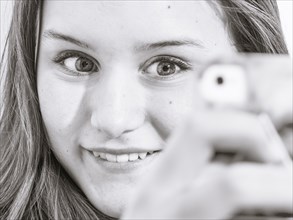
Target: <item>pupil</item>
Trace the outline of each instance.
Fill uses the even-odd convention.
[[[79,58],[76,62],[75,66],[77,70],[83,72],[87,72],[92,71],[93,67],[94,64],[89,60],[85,58]]]
[[[83,68],[87,66],[88,64],[88,62],[84,61],[82,64],[82,66]]]
[[[222,85],[224,82],[224,81],[223,77],[219,76],[220,77],[217,77],[216,81],[218,85]]]
[[[157,67],[157,73],[162,76],[167,76],[175,73],[176,69],[176,68],[175,64],[167,62],[160,62]]]
[[[167,72],[169,69],[169,65],[167,66],[166,64],[163,68],[163,71]]]

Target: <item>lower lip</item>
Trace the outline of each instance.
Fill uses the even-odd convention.
[[[156,159],[161,153],[162,152],[156,152],[150,155],[149,155],[144,159],[143,160],[139,159],[135,161],[121,162],[120,163],[116,162],[111,162],[103,159],[99,157],[98,158],[94,156],[92,152],[88,151],[90,155],[95,161],[95,163],[99,165],[99,167],[100,167],[108,172],[120,174],[125,173],[129,173],[136,170],[150,166]]]

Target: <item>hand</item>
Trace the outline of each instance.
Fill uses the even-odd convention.
[[[279,159],[266,149],[267,141],[263,129],[254,115],[248,113],[232,112],[225,113],[221,112],[210,112],[205,115],[201,115],[197,119],[189,118],[184,126],[180,128],[170,141],[167,149],[160,162],[154,171],[144,182],[131,205],[125,214],[124,219],[181,219],[185,218],[200,219],[226,219],[239,212],[249,210],[271,210],[281,212],[292,212],[292,172],[277,165]],[[237,152],[258,163],[239,163],[228,166],[216,163],[209,163],[214,151]],[[267,163],[265,165],[259,163]]]
[[[292,74],[292,62],[289,56],[281,55],[277,56],[267,55],[256,55],[252,56],[247,56],[245,62],[248,68],[249,75],[254,85],[253,86],[256,90],[255,92],[257,100],[260,106],[261,111],[266,112],[269,114],[281,136],[292,158],[293,156],[293,104],[292,102],[293,98],[292,85],[293,81]]]
[[[270,150],[267,135],[255,114],[240,111],[214,110],[194,114],[188,117],[185,123],[172,136],[160,161],[154,171],[147,176],[138,190],[123,217],[127,219],[181,219],[185,218],[200,219],[229,219],[239,212],[260,210],[267,213],[274,212],[283,212],[292,213],[293,200],[292,195],[292,167],[285,167],[279,164],[281,159]],[[215,152],[232,152],[241,156],[244,161],[227,165],[216,162],[211,162]],[[266,90],[258,88],[258,98],[265,97]],[[270,106],[259,101],[261,107]]]

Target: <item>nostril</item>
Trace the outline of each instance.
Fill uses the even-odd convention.
[[[130,122],[121,122],[110,120],[105,121],[102,120],[95,124],[93,122],[92,124],[97,130],[100,134],[104,134],[107,138],[111,139],[115,139],[120,137],[124,134],[132,132],[139,127],[134,127],[133,130],[130,126]]]
[[[125,133],[129,133],[137,129],[143,125],[145,121],[145,117],[144,108],[139,105],[135,105],[131,104],[123,103],[123,106],[119,104],[115,103],[112,105],[102,105],[95,108],[91,113],[91,117],[90,119],[92,127],[97,130],[100,134],[104,134],[108,138],[118,138]],[[124,107],[126,104],[129,107]]]

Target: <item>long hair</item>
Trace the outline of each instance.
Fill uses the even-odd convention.
[[[0,78],[3,82],[3,98],[0,113],[0,169],[1,173],[0,182],[0,219],[104,219],[108,218],[93,207],[82,192],[64,170],[54,156],[50,148],[50,143],[43,124],[39,106],[36,83],[35,52],[36,44],[38,12],[41,10],[42,0],[32,0],[28,1],[16,1],[14,7],[12,21],[5,46],[4,55],[1,60],[1,73]],[[218,2],[229,32],[239,52],[283,53],[287,53],[279,18],[277,5],[275,0],[222,0]]]
[[[274,0],[220,0],[219,3],[224,14],[223,19],[226,24],[230,34],[231,39],[233,39],[238,52],[250,52],[265,53],[288,54],[288,52],[282,31],[277,2]]]
[[[19,1],[15,2],[11,25],[5,47],[6,62],[4,67],[4,61],[2,58],[1,65],[3,68],[1,79],[4,79],[2,114],[1,118],[0,131],[1,162],[0,165],[1,174],[0,185],[0,219],[94,219],[103,218],[103,215],[96,210],[88,201],[81,191],[68,176],[51,152],[50,146],[42,120],[38,100],[36,81],[35,54],[36,40],[36,36],[38,12],[41,6],[41,1],[37,0],[32,0],[28,1]]]

